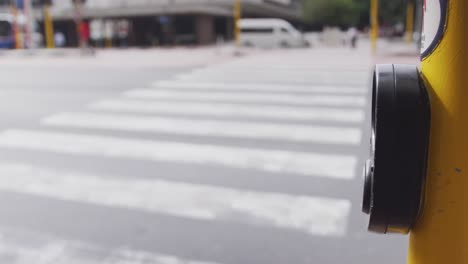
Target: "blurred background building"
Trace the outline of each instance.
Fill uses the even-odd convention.
[[[163,47],[179,45],[206,45],[228,41],[234,39],[234,9],[236,1],[241,2],[242,15],[236,18],[274,18],[286,20],[298,29],[310,47],[322,43],[328,45],[342,45],[347,43],[349,32],[358,29],[364,39],[369,37],[370,0],[351,0],[347,1],[337,0],[0,0],[0,48],[17,49],[43,47],[51,48],[58,47]],[[380,1],[380,12],[377,19],[379,23],[378,35],[383,39],[399,41],[406,38],[407,43],[419,43],[421,27],[422,0],[397,0],[393,1]]]
[[[57,0],[52,2],[50,13],[53,20],[54,33],[63,34],[65,41],[64,46],[77,46],[79,42],[79,30],[75,23],[78,15],[86,24],[82,34],[89,34],[89,42],[95,46],[169,46],[181,44],[186,45],[203,45],[213,43],[217,40],[228,40],[233,38],[233,0],[86,0],[78,14],[72,0]],[[293,22],[301,19],[301,0],[242,0],[243,17],[277,17],[286,19]],[[31,15],[37,22],[37,32],[45,35],[44,13],[39,4],[44,1],[34,0],[29,0],[34,7]],[[12,2],[16,2],[16,6],[23,7],[28,0],[0,0],[1,12],[6,13],[11,13]]]

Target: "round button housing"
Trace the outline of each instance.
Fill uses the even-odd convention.
[[[370,216],[369,225],[369,231],[381,233],[408,233],[418,218],[422,207],[423,201],[430,128],[430,100],[423,80],[416,66],[406,65],[377,65],[375,69],[372,92],[372,112],[370,150],[370,157],[367,161],[364,170],[364,193],[362,211]]]

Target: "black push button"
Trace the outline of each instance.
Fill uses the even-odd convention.
[[[416,66],[404,65],[377,65],[375,71],[373,82],[372,109],[372,123],[370,157],[364,168],[364,182],[363,212],[370,215],[369,230],[380,233],[408,233],[420,214],[424,193],[424,181],[426,172],[430,125],[430,103],[426,88]]]

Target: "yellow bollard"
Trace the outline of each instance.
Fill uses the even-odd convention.
[[[414,31],[414,2],[410,0],[409,2],[408,0],[406,15],[406,31],[405,38],[407,43],[412,43],[414,39],[413,37]]]
[[[14,18],[13,30],[14,34],[15,42],[15,49],[22,49],[23,47],[23,40],[20,23],[19,22],[19,13],[16,4],[13,4],[11,8],[11,11]]]
[[[111,38],[105,38],[105,48],[112,48],[113,46],[113,42]]]
[[[239,21],[241,18],[241,0],[234,0],[233,12],[234,24],[234,31],[235,43],[236,47],[239,47],[240,45],[240,32]]]
[[[371,10],[370,8],[371,13],[370,15],[371,29],[370,36],[371,40],[371,44],[372,54],[375,55],[377,51],[377,43],[379,35],[379,23],[378,18],[379,0],[371,0]]]
[[[54,31],[52,17],[50,13],[50,6],[48,5],[44,5],[43,11],[44,13],[44,22],[46,42],[46,47],[50,49],[55,48],[54,35]]]
[[[437,35],[435,43],[426,33],[423,46],[430,48],[432,43],[433,51],[429,50],[422,62],[422,71],[428,83],[431,100],[432,112],[431,138],[429,156],[429,163],[426,184],[425,206],[421,217],[411,232],[408,259],[408,264],[455,264],[468,263],[468,101],[468,49],[466,45],[468,41],[468,28],[464,22],[468,22],[468,0],[426,0],[426,16],[430,11],[431,17],[425,17],[425,32],[429,21],[439,18],[438,10],[429,10],[435,6],[441,4],[440,21],[442,33]]]

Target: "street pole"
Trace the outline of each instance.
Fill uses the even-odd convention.
[[[241,18],[242,14],[241,13],[241,0],[234,0],[233,10],[234,26],[234,31],[235,43],[236,47],[240,47],[240,31],[239,22]]]
[[[34,30],[34,17],[32,13],[32,4],[31,0],[24,0],[24,11],[26,19],[25,34],[25,46],[30,49],[31,49],[33,45],[32,34]]]
[[[415,21],[414,25],[415,31],[417,34],[417,39],[415,40],[419,50],[421,49],[421,43],[422,31],[422,27],[423,17],[422,19],[423,13],[423,0],[416,0],[415,3]]]
[[[44,20],[45,33],[46,41],[46,48],[51,49],[55,48],[54,37],[54,33],[53,20],[50,11],[50,4],[44,4],[43,8]]]
[[[105,41],[105,48],[112,48],[113,44],[112,43],[112,39],[108,38],[106,38]]]
[[[468,0],[444,0],[440,2],[442,13],[437,9],[439,1],[427,1],[424,31],[428,32],[428,25],[439,24],[439,30],[431,28],[430,32],[440,32],[440,34],[425,34],[423,49],[430,45],[436,48],[427,53],[422,62],[422,72],[430,87],[429,91],[431,99],[432,117],[431,139],[430,146],[424,211],[410,235],[408,264],[437,264],[444,263],[457,264],[468,263],[468,141],[467,137],[468,133],[468,105],[465,100],[468,96],[468,90],[465,86],[468,82],[468,50],[466,46],[468,42],[468,15]],[[448,5],[444,11],[443,5]],[[439,22],[437,17],[442,17]]]
[[[406,17],[406,31],[405,38],[407,43],[412,43],[414,40],[413,36],[414,32],[414,3],[412,0],[408,0],[407,6]]]
[[[84,51],[85,47],[85,42],[83,38],[83,34],[82,30],[83,30],[82,24],[83,20],[82,15],[82,0],[76,0],[75,2],[74,0],[75,19],[76,26],[77,30],[77,36],[79,48],[83,49]]]
[[[379,35],[379,23],[378,19],[379,11],[379,0],[371,0],[371,6],[370,10],[371,12],[370,16],[371,24],[371,33],[370,31],[371,44],[372,54],[376,56],[377,48],[377,43]]]
[[[17,0],[13,0],[11,6],[11,11],[13,18],[13,27],[15,42],[15,49],[22,49],[23,47],[22,39],[21,28],[19,24],[19,13],[17,5]]]
[[[114,26],[113,21],[111,20],[108,20],[104,21],[104,28],[105,46],[107,48],[112,48],[113,44]]]

